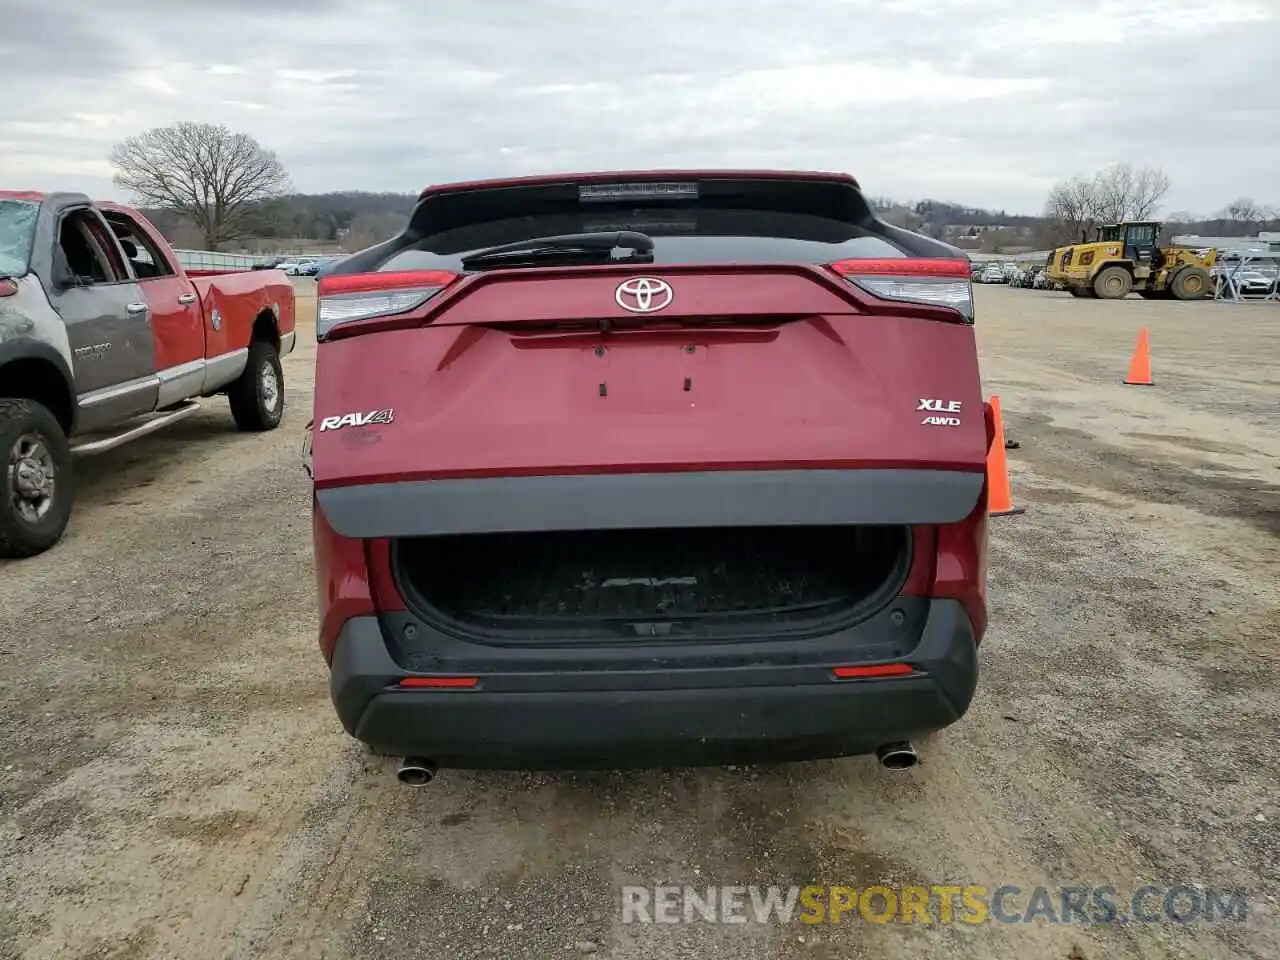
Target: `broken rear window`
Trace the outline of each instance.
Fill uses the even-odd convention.
[[[38,203],[26,200],[0,199],[0,276],[21,277],[28,271],[39,207]]]

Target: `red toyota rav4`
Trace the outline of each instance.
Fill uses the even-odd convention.
[[[402,234],[343,260],[320,279],[314,423],[309,435],[322,650],[331,668],[331,693],[345,730],[378,753],[404,757],[400,779],[425,784],[437,767],[543,768],[653,766],[815,758],[876,752],[887,767],[915,763],[910,738],[955,722],[975,693],[978,645],[985,629],[986,455],[994,431],[980,388],[969,261],[955,248],[878,221],[851,176],[824,173],[651,171],[474,182],[428,188]]]

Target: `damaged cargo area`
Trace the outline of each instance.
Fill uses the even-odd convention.
[[[911,565],[910,534],[907,527],[848,525],[534,532],[423,537],[400,540],[395,549],[395,570],[403,591],[421,616],[479,639],[540,640],[671,637],[753,639],[761,635],[802,635],[842,628],[879,609],[896,595]]]

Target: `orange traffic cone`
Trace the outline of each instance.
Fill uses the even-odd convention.
[[[1130,385],[1153,385],[1149,347],[1149,335],[1147,327],[1143,327],[1139,333],[1135,350],[1132,356],[1128,374],[1123,383]]]
[[[990,403],[994,424],[994,438],[988,453],[987,464],[987,473],[989,504],[988,511],[990,516],[1016,515],[1025,513],[1025,507],[1015,507],[1013,503],[1006,456],[1006,443],[999,396],[991,396]]]

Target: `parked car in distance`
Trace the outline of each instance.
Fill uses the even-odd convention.
[[[186,271],[162,235],[140,212],[116,203],[95,203],[82,194],[4,191],[0,193],[0,453],[10,465],[0,503],[0,557],[28,557],[49,549],[61,538],[70,517],[74,484],[73,457],[106,451],[197,413],[202,398],[225,394],[235,423],[243,430],[271,430],[280,423],[284,405],[282,357],[294,348],[294,288],[279,271]]]
[[[969,262],[952,247],[879,220],[853,177],[818,172],[671,171],[548,176],[447,185],[424,190],[405,232],[335,263],[319,280],[314,418],[307,436],[322,651],[336,710],[346,730],[377,753],[403,757],[399,778],[422,786],[438,767],[644,767],[876,754],[886,768],[915,763],[911,738],[959,720],[973,697],[986,622],[986,460],[995,428],[980,385]]]
[[[328,264],[334,261],[335,258],[326,257],[307,261],[299,265],[297,275],[313,277],[317,276],[321,270]]]
[[[344,258],[343,256],[334,256],[336,257],[326,258],[318,264],[314,275],[317,279],[321,276],[333,270]]]
[[[278,269],[282,270],[286,275],[293,276],[303,275],[303,271],[313,263],[315,262],[316,258],[306,257],[297,257],[286,260],[279,264]]]
[[[1043,267],[1039,265],[1031,265],[1017,270],[1011,283],[1011,285],[1021,288],[1035,288],[1043,270]]]
[[[1229,282],[1236,288],[1241,296],[1252,297],[1265,297],[1275,292],[1277,285],[1277,275],[1253,267],[1235,268],[1228,266],[1219,275],[1219,283],[1224,286]]]
[[[1002,283],[1006,282],[1006,277],[1002,268],[997,264],[990,264],[983,268],[981,276],[981,282],[986,283]]]

